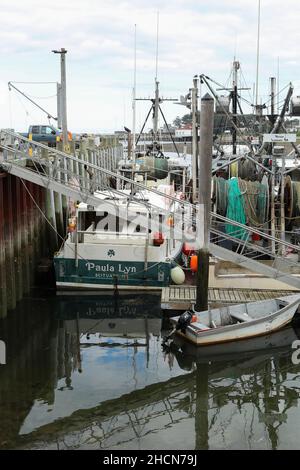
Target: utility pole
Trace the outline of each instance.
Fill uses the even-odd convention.
[[[63,149],[65,152],[69,152],[68,134],[67,121],[67,110],[66,87],[66,64],[65,57],[67,50],[63,48],[59,50],[52,50],[56,54],[60,54],[61,79],[61,115],[62,127],[63,145]]]
[[[57,83],[57,125],[58,129],[62,129],[62,113],[61,96],[62,96],[61,89],[61,84],[59,83]]]
[[[210,220],[211,198],[212,161],[213,134],[214,120],[214,99],[207,93],[201,100],[201,115],[200,138],[199,181],[199,207],[197,225],[197,232],[203,236],[202,244],[199,250],[198,255],[197,287],[195,311],[200,312],[208,309],[208,291],[209,269],[209,232]]]
[[[197,199],[197,190],[198,168],[198,139],[199,141],[198,132],[198,78],[194,76],[193,83],[193,87],[191,91],[191,95],[192,125],[192,198],[194,204]]]

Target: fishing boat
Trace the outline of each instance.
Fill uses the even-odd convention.
[[[280,329],[290,322],[298,308],[300,301],[300,295],[292,295],[263,301],[240,304],[204,311],[200,313],[186,312],[178,317],[170,319],[176,332],[187,340],[198,346],[205,346],[241,340],[268,334]]]
[[[170,199],[147,190],[134,194],[129,190],[121,190],[118,195],[107,190],[102,192],[94,192],[99,199],[99,205],[95,207],[82,203],[78,205],[75,216],[72,221],[66,241],[54,258],[57,289],[69,290],[111,289],[156,291],[169,284],[176,273],[179,277],[176,282],[184,282],[184,271],[175,263],[180,256],[183,241],[174,238],[170,239],[164,229],[172,229],[174,213],[180,214],[180,201]],[[172,186],[160,185],[157,189],[162,194],[172,194]]]

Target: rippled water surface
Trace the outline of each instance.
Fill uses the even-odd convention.
[[[0,365],[0,448],[93,449],[299,449],[300,406],[300,365],[293,365],[291,345],[300,335],[297,324],[271,336],[210,349],[197,349],[178,341],[162,349],[162,335],[167,326],[159,309],[159,297],[148,296],[137,299],[108,296],[58,297],[51,295],[39,295],[23,300],[16,311],[0,322],[0,339],[5,341],[7,349],[7,365]]]

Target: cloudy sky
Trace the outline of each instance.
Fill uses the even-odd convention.
[[[12,127],[22,132],[31,123],[47,122],[47,118],[14,92],[8,92],[7,82],[55,82],[60,80],[59,57],[50,51],[64,46],[67,50],[67,76],[68,124],[71,131],[106,132],[131,126],[134,46],[134,23],[137,29],[137,97],[152,97],[154,89],[157,11],[159,11],[159,46],[158,77],[163,97],[176,97],[188,91],[194,75],[203,73],[224,84],[228,81],[234,54],[240,60],[245,81],[249,87],[253,88],[256,72],[257,0],[133,0],[129,1],[113,0],[52,0],[48,2],[37,0],[0,0],[1,12],[0,45],[0,127]],[[263,103],[267,100],[269,76],[277,76],[278,56],[280,65],[280,89],[291,80],[295,86],[295,92],[300,92],[299,56],[300,32],[300,0],[262,0],[261,20],[260,91]],[[39,84],[20,83],[16,85],[31,96],[36,97],[41,105],[56,115],[55,83]],[[169,122],[186,112],[185,108],[166,102],[162,107]],[[142,124],[149,107],[149,103],[137,103],[137,125]],[[245,92],[244,97],[250,100],[253,92]]]

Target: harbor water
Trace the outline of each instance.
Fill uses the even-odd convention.
[[[134,449],[299,449],[300,391],[300,365],[294,364],[292,344],[300,337],[299,322],[271,336],[253,339],[251,345],[237,343],[237,351],[231,350],[230,345],[203,350],[177,341],[163,347],[162,338],[168,327],[168,321],[162,318],[159,295],[134,298],[115,295],[58,296],[49,291],[30,295],[22,300],[15,311],[0,323],[0,339],[6,343],[6,364],[0,365],[0,449],[93,449],[97,450]]]

